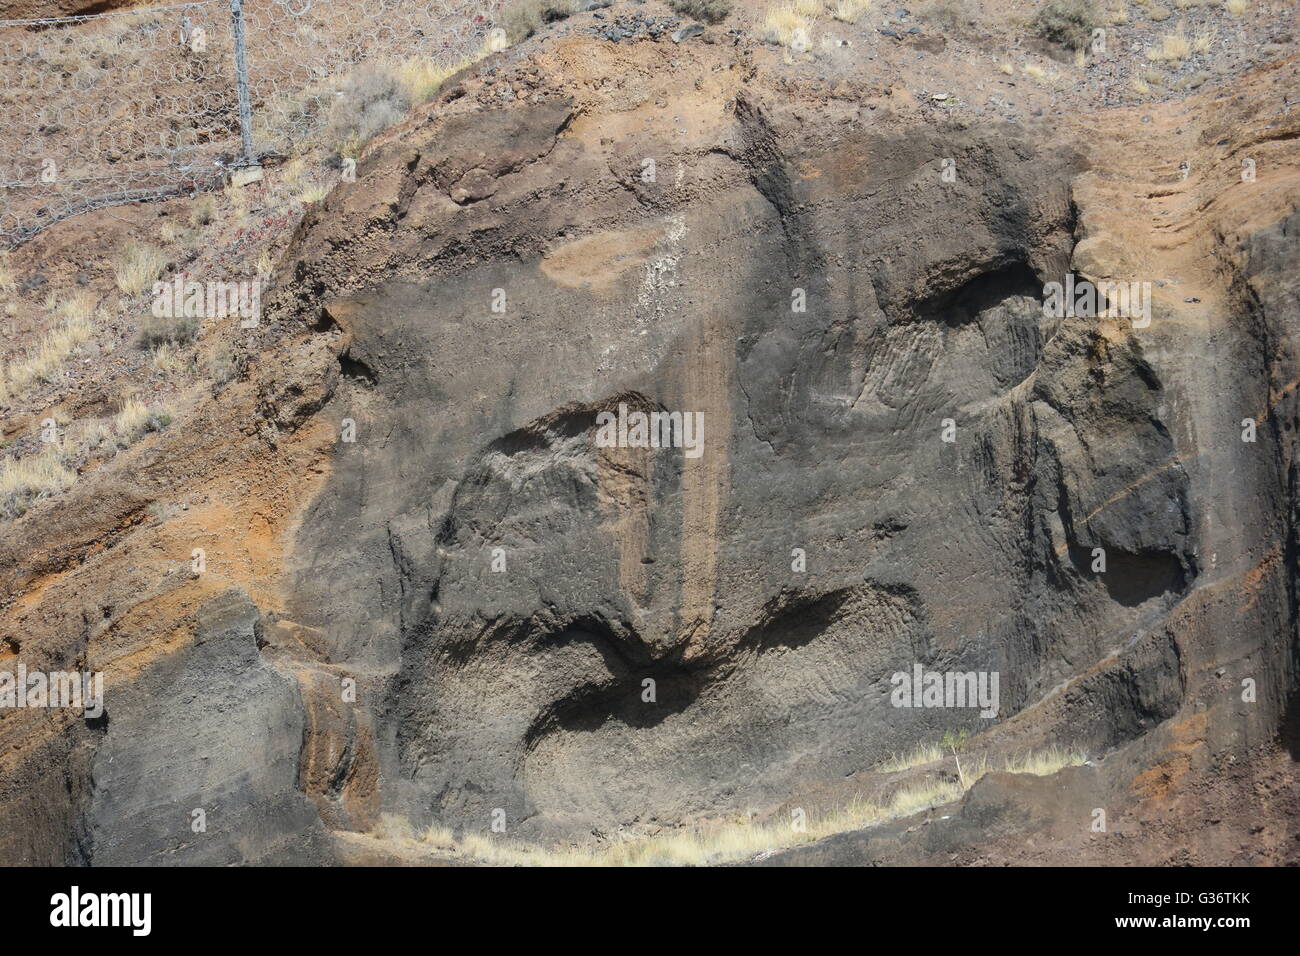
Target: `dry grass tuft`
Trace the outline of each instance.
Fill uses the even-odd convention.
[[[0,377],[4,382],[6,400],[15,397],[36,382],[53,383],[67,358],[82,344],[90,338],[93,330],[89,321],[83,318],[69,318],[46,334],[31,354],[0,372]]]
[[[305,205],[309,205],[323,201],[329,194],[330,188],[320,184],[310,183],[298,193],[296,197],[299,202]]]
[[[1191,53],[1192,45],[1187,36],[1184,26],[1180,24],[1176,30],[1161,37],[1159,47],[1146,49],[1146,57],[1153,62],[1160,62],[1179,63]]]
[[[418,839],[419,848],[490,865],[513,866],[705,866],[746,860],[778,850],[871,826],[956,800],[989,770],[986,757],[966,758],[961,783],[946,779],[929,779],[896,791],[886,807],[858,800],[818,817],[809,817],[797,829],[794,820],[757,823],[748,817],[663,831],[651,837],[630,838],[599,847],[574,846],[547,848],[481,832],[467,832],[458,837],[447,827],[434,823]],[[1050,746],[1046,750],[1005,761],[1005,771],[1046,775],[1085,759],[1083,752]],[[377,838],[403,842],[413,841],[412,828],[405,820],[385,815],[372,833]],[[898,762],[943,755],[939,744],[920,746]]]
[[[173,376],[183,371],[187,364],[176,346],[169,342],[164,342],[153,349],[151,355],[151,364],[158,371],[167,376]]]
[[[882,773],[892,773],[935,762],[943,759],[945,754],[940,745],[936,743],[927,744],[923,743],[911,750],[900,754],[895,754],[878,765],[875,770]]]
[[[124,294],[133,298],[152,288],[153,284],[159,277],[167,262],[165,254],[157,248],[137,242],[129,242],[114,263],[114,275],[118,289]]]
[[[126,447],[134,443],[148,433],[161,430],[171,423],[171,414],[164,409],[156,407],[151,408],[135,397],[130,397],[123,404],[118,413],[114,416],[111,427],[119,447]]]
[[[1228,13],[1234,16],[1240,16],[1246,13],[1248,6],[1248,0],[1226,0],[1225,7]]]
[[[8,252],[0,252],[0,293],[9,294],[13,294],[17,288],[17,283]]]
[[[61,443],[48,443],[39,453],[21,458],[6,457],[0,465],[0,514],[8,518],[20,517],[34,501],[49,497],[62,491],[75,482],[76,474],[63,463],[66,452]]]
[[[216,203],[214,197],[208,193],[204,193],[196,199],[191,209],[189,219],[190,225],[195,228],[200,228],[213,222],[216,216]]]
[[[812,18],[801,11],[798,4],[792,0],[765,9],[761,27],[763,38],[769,42],[793,49],[797,46],[807,49],[811,42]]]
[[[870,0],[837,0],[832,10],[833,18],[842,22],[852,24],[857,22],[870,8]]]

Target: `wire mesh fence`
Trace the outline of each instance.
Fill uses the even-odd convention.
[[[453,68],[482,46],[493,17],[493,0],[202,0],[188,3],[58,19],[0,20],[0,247],[16,246],[52,223],[93,209],[209,189],[223,182],[230,168],[272,153],[287,154],[320,136],[337,101],[352,94],[349,78],[365,61],[378,60],[436,72]]]

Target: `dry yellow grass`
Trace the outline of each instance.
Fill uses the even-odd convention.
[[[796,45],[806,46],[810,44],[812,19],[800,12],[795,3],[787,2],[770,7],[765,10],[761,26],[764,40],[794,49]]]
[[[151,363],[154,368],[163,374],[169,376],[175,375],[182,371],[186,364],[177,347],[171,343],[163,343],[152,350],[151,357]]]
[[[809,817],[801,828],[794,827],[794,820],[756,823],[746,818],[663,831],[651,837],[631,838],[600,847],[573,846],[550,848],[522,843],[507,837],[472,831],[458,838],[446,827],[435,823],[416,839],[408,822],[385,815],[372,835],[420,849],[491,865],[518,866],[702,866],[747,860],[763,854],[888,821],[956,800],[990,769],[985,756],[964,758],[962,783],[944,779],[929,779],[897,791],[885,807],[858,800],[818,817]],[[1002,768],[1008,772],[1045,775],[1086,760],[1082,751],[1051,747],[1005,761]],[[938,744],[918,747],[910,755],[942,754]]]
[[[97,300],[93,293],[86,290],[80,290],[52,308],[57,316],[67,319],[88,321],[94,314]]]
[[[462,63],[446,67],[442,66],[435,60],[425,57],[412,57],[400,62],[396,67],[394,72],[413,106],[427,102],[436,96],[444,81],[464,66],[473,61],[467,60]]]
[[[16,277],[14,273],[8,252],[0,252],[0,293],[11,294],[15,292],[17,287]]]
[[[1247,0],[1226,0],[1224,6],[1228,13],[1234,16],[1240,16],[1244,14],[1248,8],[1248,4]]]
[[[115,433],[130,442],[141,436],[145,431],[149,430],[149,425],[152,415],[148,406],[135,397],[130,397],[123,404],[119,412],[114,416],[112,427]]]
[[[870,7],[870,0],[836,0],[832,10],[833,19],[850,24],[856,23],[860,18]]]
[[[1195,53],[1207,53],[1213,44],[1214,36],[1211,30],[1205,29],[1197,33],[1193,41],[1192,46]]]
[[[190,225],[195,228],[199,228],[212,222],[216,216],[216,205],[214,197],[210,194],[206,193],[197,198],[191,208],[189,219]]]
[[[1014,75],[1014,66],[1009,62],[1003,62],[999,68],[1000,72],[1006,75]]]
[[[1147,82],[1141,77],[1135,77],[1133,80],[1133,87],[1136,92],[1142,95],[1146,95],[1151,92],[1151,88]]]
[[[1034,64],[1025,64],[1022,69],[1025,74],[1035,79],[1043,79],[1046,75],[1046,71],[1042,68]]]
[[[92,333],[91,323],[83,318],[69,318],[60,325],[46,334],[33,352],[23,359],[10,365],[0,373],[0,377],[5,383],[6,400],[19,394],[35,382],[53,382],[66,359],[80,345],[89,339]]]
[[[118,289],[124,294],[130,297],[135,297],[152,288],[153,284],[159,277],[167,262],[166,255],[157,248],[137,242],[130,242],[123,250],[114,263],[114,275]]]
[[[1146,49],[1146,57],[1154,62],[1164,62],[1179,63],[1191,53],[1191,42],[1187,36],[1184,26],[1180,24],[1176,30],[1161,37],[1159,47]]]
[[[921,744],[912,750],[899,754],[894,754],[875,768],[878,772],[887,773],[897,772],[943,759],[945,755],[939,744],[935,743]]]
[[[76,474],[63,463],[65,450],[60,443],[50,443],[37,454],[25,456],[21,459],[6,457],[0,465],[0,513],[7,517],[17,517],[25,511],[31,502],[57,493],[68,487],[76,479]]]
[[[296,197],[299,202],[305,205],[313,204],[321,201],[331,192],[328,186],[312,183],[306,186],[298,193]]]
[[[306,164],[304,158],[296,157],[285,163],[281,171],[281,182],[291,189],[295,189],[301,182],[305,172]]]

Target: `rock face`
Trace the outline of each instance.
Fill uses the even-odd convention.
[[[475,106],[491,79],[461,77],[421,122],[391,131],[300,229],[281,269],[260,358],[222,405],[248,439],[278,450],[314,441],[330,463],[283,525],[281,605],[235,590],[207,595],[193,609],[194,640],[134,675],[110,701],[108,726],[68,728],[70,799],[32,836],[0,826],[6,859],[123,863],[327,862],[335,858],[329,831],[369,831],[383,814],[474,831],[501,814],[514,836],[547,841],[780,805],[802,793],[833,792],[892,754],[963,729],[1007,750],[1055,742],[1084,748],[1101,763],[1042,781],[992,774],[970,792],[958,818],[921,838],[902,825],[779,855],[768,862],[1017,861],[1016,832],[1047,826],[1063,859],[1166,862],[1181,848],[1176,829],[1119,850],[1090,840],[1088,813],[1100,804],[1133,826],[1231,763],[1233,786],[1196,797],[1293,823],[1294,798],[1251,798],[1242,769],[1296,744],[1295,367],[1300,218],[1251,193],[1205,213],[1220,184],[1190,188],[1173,220],[1199,223],[1195,237],[1151,243],[1154,215],[1128,198],[1142,175],[1128,142],[1097,145],[1085,116],[1064,129],[930,122],[899,103],[781,96],[707,48],[693,62],[707,83],[666,112],[591,90],[556,89],[491,110]],[[1069,274],[1158,279],[1149,327],[1121,318],[1044,315],[1044,286]],[[891,676],[921,669],[998,674],[997,718],[967,708],[896,708]],[[698,446],[603,446],[602,424],[635,413],[681,414]],[[1275,189],[1295,202],[1295,118],[1274,138]],[[1256,849],[1206,839],[1206,861],[1256,862]],[[1207,107],[1195,134],[1209,150],[1226,107]],[[188,840],[191,811],[202,808],[219,839]],[[1272,78],[1235,109],[1264,116]],[[9,795],[29,786],[22,762],[5,772]],[[12,799],[0,804],[7,825],[31,813]],[[34,573],[15,558],[2,568],[16,582]],[[1235,145],[1214,155],[1231,170]]]
[[[634,186],[582,207],[590,221],[626,224],[570,240],[546,218],[572,208],[563,186],[549,204],[496,193],[503,210],[454,207],[463,159],[439,144],[487,156],[543,156],[578,184],[609,176],[577,141],[556,137],[571,117],[564,105],[528,106],[477,122],[473,136],[406,139],[391,215],[403,259],[428,261],[453,223],[513,247],[553,230],[546,246],[507,264],[492,255],[423,282],[391,281],[323,307],[350,337],[346,360],[364,369],[325,414],[357,413],[358,430],[300,536],[300,621],[329,631],[335,655],[397,672],[374,692],[393,736],[384,777],[402,781],[401,811],[464,826],[500,808],[526,828],[673,820],[738,801],[777,802],[808,778],[839,778],[959,722],[976,729],[970,713],[917,710],[901,719],[889,704],[890,675],[914,667],[1001,672],[1003,715],[1014,714],[1071,675],[1062,662],[1098,662],[1138,621],[1162,615],[1195,578],[1184,473],[1177,465],[1123,493],[1176,456],[1158,411],[1163,386],[1131,337],[1043,319],[1037,276],[1065,271],[1072,232],[1068,156],[1041,153],[1008,130],[943,144],[981,161],[958,189],[944,189],[927,162],[940,145],[923,136],[851,134],[827,151],[780,131],[781,117],[743,98],[700,160],[674,154],[666,141],[639,144],[674,181],[661,209],[641,210]],[[598,447],[597,415],[622,408],[695,414],[702,422],[702,450]],[[1168,641],[1124,679],[1123,693],[1166,717],[1179,702],[1177,658]],[[1077,731],[1088,746],[1109,747],[1137,731],[1137,717],[1118,708]],[[1086,574],[1092,547],[1108,549],[1110,576]],[[530,192],[546,168],[531,167],[515,190]],[[337,223],[352,229],[348,194]],[[319,248],[338,245],[325,225]]]

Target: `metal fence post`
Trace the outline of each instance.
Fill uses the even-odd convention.
[[[254,151],[253,143],[251,102],[248,85],[245,39],[245,25],[243,13],[243,0],[230,0],[232,20],[239,114],[243,153],[240,165],[256,166],[260,162]]]

